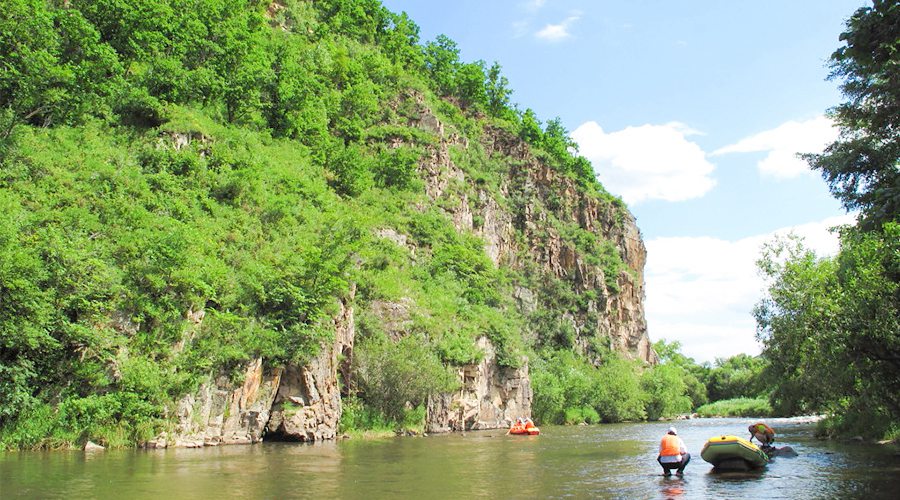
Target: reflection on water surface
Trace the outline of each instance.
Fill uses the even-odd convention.
[[[698,455],[707,438],[724,434],[744,435],[749,419],[706,419],[675,422],[693,457],[683,477],[663,477],[655,459],[658,442],[670,423],[623,424],[574,427],[542,426],[542,436],[506,436],[502,430],[417,438],[399,438],[371,441],[353,440],[312,445],[282,443],[197,449],[112,451],[88,454],[82,452],[0,453],[0,498],[366,498],[671,498],[680,499],[739,498],[767,499],[780,498],[892,498],[900,488],[900,461],[894,448],[814,440],[810,424],[778,419],[767,420],[777,429],[779,445],[791,445],[800,455],[795,458],[776,458],[764,471],[716,474]]]

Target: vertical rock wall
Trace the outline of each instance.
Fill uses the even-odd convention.
[[[243,381],[237,383],[222,375],[203,383],[196,392],[184,396],[176,405],[176,422],[172,433],[165,433],[144,444],[149,448],[212,446],[222,444],[251,444],[266,439],[279,439],[299,441],[315,441],[335,438],[341,413],[339,382],[339,374],[347,369],[346,361],[352,354],[355,333],[353,308],[350,303],[355,290],[351,290],[350,298],[341,302],[339,314],[333,319],[335,340],[322,347],[320,353],[304,366],[289,365],[283,368],[265,369],[263,359],[255,359],[246,365]]]
[[[509,203],[500,203],[488,190],[478,189],[477,202],[471,203],[466,194],[459,202],[442,203],[458,230],[474,232],[485,241],[485,251],[495,264],[521,269],[529,262],[537,263],[542,274],[572,283],[576,293],[593,292],[596,297],[582,313],[570,317],[577,335],[576,346],[584,355],[589,355],[591,340],[608,339],[611,348],[629,357],[651,363],[657,362],[648,336],[644,310],[644,268],[646,261],[646,250],[633,216],[627,209],[610,200],[584,193],[572,178],[560,173],[535,157],[525,142],[505,130],[488,128],[480,141],[486,156],[509,160],[511,167],[508,177],[502,181],[500,192],[507,199],[525,200],[524,205],[513,209]],[[461,196],[447,189],[453,183],[468,182],[465,173],[453,163],[449,152],[451,147],[469,148],[469,143],[452,134],[444,134],[444,127],[429,109],[421,106],[419,120],[410,124],[441,136],[440,141],[432,148],[419,169],[425,180],[425,192],[436,202],[444,198]],[[586,256],[561,236],[550,221],[551,216],[563,223],[574,225],[614,244],[628,271],[613,277],[619,291],[609,291],[603,268],[587,263]],[[538,291],[521,288],[517,293],[523,296],[540,297]],[[477,219],[482,222],[477,228],[472,221]]]
[[[220,376],[201,385],[196,393],[186,395],[177,403],[176,415],[177,419],[173,434],[165,433],[145,444],[150,448],[212,446],[222,444],[248,444],[261,441],[281,379],[282,369],[264,370],[262,359],[257,358],[246,365],[243,383],[235,384],[226,376]]]
[[[518,416],[530,416],[532,395],[527,363],[519,368],[498,367],[494,346],[487,337],[480,337],[476,343],[485,354],[481,362],[459,368],[457,373],[462,387],[457,392],[432,396],[427,403],[426,432],[434,433],[454,431],[475,430],[509,427]]]
[[[460,200],[444,200],[443,206],[459,231],[472,231],[485,241],[485,251],[496,265],[505,265],[521,270],[529,263],[537,263],[540,275],[570,282],[578,294],[592,292],[593,298],[584,311],[566,314],[576,333],[575,348],[590,359],[595,342],[607,341],[610,348],[634,359],[654,364],[657,360],[648,335],[644,309],[644,273],[646,250],[633,216],[628,210],[611,200],[584,193],[573,179],[551,168],[534,156],[527,144],[507,131],[488,128],[480,140],[486,156],[511,160],[509,176],[501,182],[500,193],[508,202],[502,203],[489,191],[478,188],[475,202],[465,193]],[[481,363],[459,369],[461,388],[457,393],[433,396],[428,403],[427,430],[431,432],[507,427],[517,416],[530,416],[531,390],[527,367],[513,370],[497,367],[491,343],[485,337],[478,342],[487,355]],[[449,191],[448,186],[470,181],[449,155],[450,147],[470,148],[469,142],[445,132],[445,128],[428,108],[420,105],[420,119],[409,124],[436,134],[440,139],[419,168],[425,180],[425,191],[435,202],[460,195]],[[618,291],[609,290],[604,269],[592,264],[553,227],[550,218],[576,226],[614,244],[628,270],[614,277]],[[540,306],[540,291],[518,285],[513,293],[520,309],[526,315]],[[524,206],[510,207],[510,199],[525,200]]]
[[[324,346],[318,356],[304,366],[289,366],[285,371],[275,399],[267,429],[267,437],[286,440],[310,442],[335,438],[341,413],[341,401],[339,385],[339,373],[342,369],[341,361],[351,355],[355,336],[353,308],[342,301],[340,314],[335,319],[335,341],[330,345]]]

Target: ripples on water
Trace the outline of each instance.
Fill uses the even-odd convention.
[[[777,446],[790,445],[800,454],[795,458],[777,458],[764,470],[758,472],[717,474],[700,457],[700,449],[708,437],[725,434],[747,436],[748,419],[702,419],[675,423],[693,458],[683,477],[663,477],[655,460],[658,443],[670,423],[623,424],[575,427],[546,427],[542,436],[505,436],[502,430],[419,438],[400,438],[371,441],[354,440],[313,445],[283,443],[198,449],[136,451],[27,453],[0,454],[0,498],[149,498],[170,500],[188,498],[617,498],[625,499],[664,498],[688,499],[729,498],[771,499],[894,498],[900,487],[900,461],[894,448],[814,440],[811,424],[781,419],[768,419],[778,433]]]

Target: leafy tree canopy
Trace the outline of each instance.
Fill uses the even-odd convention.
[[[859,9],[847,22],[847,29],[839,38],[845,44],[831,55],[832,78],[843,78],[841,88],[847,101],[832,109],[830,115],[840,128],[841,134],[839,139],[827,147],[824,154],[806,156],[811,166],[821,172],[832,192],[848,210],[861,210],[863,219],[862,228],[879,230],[884,222],[897,221],[900,216],[900,36],[900,4],[890,0],[875,0],[872,6]]]

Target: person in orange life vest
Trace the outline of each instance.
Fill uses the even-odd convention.
[[[763,447],[771,446],[775,439],[775,432],[773,429],[762,422],[757,423],[749,426],[750,438],[751,443],[754,437],[758,440]]]
[[[514,430],[518,432],[526,428],[526,419],[522,417],[517,417],[516,422],[512,424],[509,430],[507,431],[507,435],[514,431]]]
[[[677,469],[676,474],[682,475],[691,458],[682,439],[677,436],[677,431],[674,427],[670,427],[660,443],[660,451],[657,460],[662,467],[665,475],[670,476],[673,469]]]

